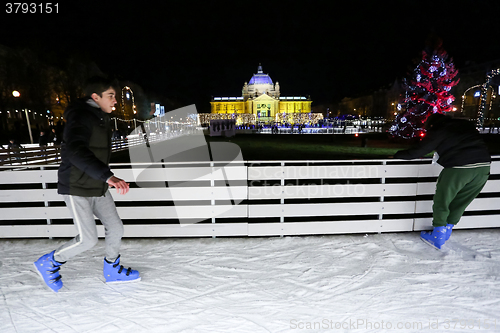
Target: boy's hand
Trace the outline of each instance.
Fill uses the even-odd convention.
[[[121,194],[126,194],[129,190],[129,183],[127,183],[123,180],[114,176],[112,176],[112,177],[108,179],[107,183],[111,186],[116,188],[118,193]]]

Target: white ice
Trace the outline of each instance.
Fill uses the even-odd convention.
[[[143,281],[126,284],[105,284],[102,277],[103,241],[91,250],[66,263],[61,270],[65,287],[57,294],[44,287],[31,262],[55,248],[65,240],[0,240],[0,332],[100,332],[167,332],[171,333],[203,332],[418,332],[500,332],[500,229],[458,230],[453,231],[451,248],[439,252],[420,241],[418,233],[404,233],[258,238],[150,239],[123,239],[122,263],[140,271]]]

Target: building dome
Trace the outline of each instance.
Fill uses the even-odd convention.
[[[269,75],[263,73],[262,66],[259,64],[257,73],[253,75],[248,84],[248,91],[251,95],[255,94],[260,95],[266,93],[274,95],[274,91],[275,91],[273,82]]]
[[[253,84],[262,85],[273,85],[273,83],[269,75],[268,74],[264,74],[262,70],[262,66],[260,65],[259,65],[257,74],[254,74],[249,82],[249,85],[255,85]]]

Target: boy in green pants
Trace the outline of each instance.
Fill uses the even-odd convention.
[[[412,159],[421,157],[435,150],[439,156],[438,163],[444,167],[439,176],[433,201],[433,232],[421,232],[422,240],[439,249],[449,239],[453,227],[458,223],[466,208],[479,194],[489,177],[491,158],[487,148],[473,124],[466,120],[452,118],[436,112],[427,118],[426,125],[427,133],[425,137],[416,147],[406,150],[398,151],[393,157],[399,159]]]

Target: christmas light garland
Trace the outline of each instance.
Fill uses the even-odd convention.
[[[179,121],[166,121],[156,120],[159,118],[155,118],[148,120],[144,121],[137,119],[132,119],[128,120],[115,117],[114,117],[110,120],[115,120],[123,122],[138,122],[148,124],[155,124],[176,125],[196,125],[196,121],[190,120],[192,121],[186,121],[185,122]]]
[[[324,119],[323,114],[321,113],[279,113],[275,115],[275,121],[277,122],[293,124],[303,124],[316,125],[320,120]]]
[[[133,91],[132,90],[130,87],[126,86],[122,88],[122,102],[121,104],[122,112],[125,116],[125,99],[124,95],[130,93],[131,95],[133,111],[134,116],[137,113],[136,108]],[[127,98],[128,100],[128,95]]]
[[[463,113],[465,102],[466,97],[466,93],[470,90],[481,86],[482,85],[476,85],[474,86],[473,86],[465,90],[462,96],[462,100],[461,111]]]
[[[500,74],[500,68],[498,68],[487,73],[485,82],[482,86],[481,93],[479,111],[478,109],[478,114],[476,126],[478,128],[482,128],[484,125],[484,111],[486,103],[487,97],[487,91],[490,86],[490,81],[491,83],[492,78]],[[491,100],[490,102],[490,110],[491,108]],[[492,97],[493,99],[493,95],[492,93]]]
[[[211,113],[200,113],[197,118],[198,120],[198,125],[209,124],[211,119],[213,120],[235,119],[237,125],[247,124],[250,125],[256,125],[256,118],[254,114],[243,114],[231,113],[227,114]]]

